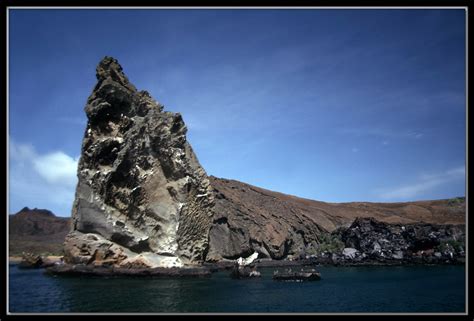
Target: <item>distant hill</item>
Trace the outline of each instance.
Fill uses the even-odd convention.
[[[31,209],[25,207],[17,213],[13,215],[9,215],[9,256],[21,255],[22,252],[31,252],[39,254],[61,255],[63,243],[66,235],[69,231],[70,227],[70,218],[60,217],[55,216],[51,211],[37,208]]]

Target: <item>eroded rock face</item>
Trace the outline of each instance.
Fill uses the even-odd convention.
[[[82,145],[82,152],[78,168],[78,181],[72,215],[72,230],[65,241],[65,259],[69,263],[103,264],[133,266],[165,267],[199,263],[207,255],[209,231],[212,219],[214,202],[209,181],[186,138],[187,129],[180,114],[168,112],[145,91],[139,91],[129,82],[117,60],[106,56],[97,67],[97,83],[87,102],[85,109],[88,121]]]
[[[320,242],[320,235],[328,232],[320,225],[328,221],[324,217],[308,215],[307,211],[293,206],[262,189],[246,184],[231,180],[220,179],[210,176],[215,195],[215,212],[212,226],[210,232],[210,248],[206,259],[211,262],[226,259],[236,259],[240,257],[247,257],[256,251],[260,258],[283,259],[289,256],[298,256],[306,250],[316,247]]]

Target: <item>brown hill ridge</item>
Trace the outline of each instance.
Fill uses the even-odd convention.
[[[314,217],[319,225],[330,232],[341,226],[348,225],[357,217],[371,217],[386,223],[402,223],[406,224],[422,222],[436,224],[465,224],[465,201],[462,197],[454,199],[435,200],[389,203],[361,202],[332,203],[308,199],[269,190],[238,181],[210,176],[211,184],[214,188],[218,198],[222,199],[221,193],[224,197],[239,203],[252,204],[251,210],[263,213],[277,210],[281,215],[288,214],[287,209],[306,214],[310,217]]]
[[[58,255],[62,254],[62,248],[65,237],[70,229],[70,218],[62,217],[58,217],[48,210],[35,208],[31,209],[25,207],[17,213],[13,215],[9,215],[9,256],[19,255],[23,252],[30,252],[38,254],[54,254]]]
[[[340,203],[329,203],[301,198],[260,188],[234,180],[222,179],[211,176],[210,180],[215,192],[216,203],[213,226],[210,232],[210,249],[208,255],[208,260],[219,260],[223,258],[233,258],[247,255],[255,251],[260,252],[262,256],[280,259],[290,254],[296,255],[309,248],[317,249],[325,235],[343,227],[348,228],[356,218],[373,218],[378,221],[393,224],[408,224],[425,223],[441,225],[454,225],[465,224],[465,198],[458,198],[450,200],[441,200],[398,203],[374,203],[362,202]]]

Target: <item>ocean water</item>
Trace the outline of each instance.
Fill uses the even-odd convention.
[[[263,278],[239,280],[231,279],[228,271],[216,272],[210,278],[192,279],[163,279],[122,277],[118,278],[83,277],[56,277],[43,274],[43,270],[19,270],[16,265],[9,265],[9,309],[10,313],[21,312],[218,312],[345,312],[351,313],[358,312],[465,312],[465,266],[416,266],[394,267],[317,267],[322,275],[322,280],[313,282],[274,282],[271,278],[274,269],[270,268],[260,269]]]

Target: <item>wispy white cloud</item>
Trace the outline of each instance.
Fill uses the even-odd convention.
[[[74,185],[76,181],[76,175],[78,162],[78,158],[75,159],[71,157],[60,151],[49,154],[43,155],[39,155],[34,159],[32,161],[35,170],[47,181],[52,184],[69,185]]]
[[[465,178],[465,169],[464,165],[459,167],[453,168],[440,173],[432,174],[421,174],[417,182],[414,182],[410,184],[378,192],[379,199],[388,200],[413,199],[421,194],[431,190],[436,187],[449,183],[453,181]]]
[[[77,180],[77,166],[79,157],[74,158],[61,151],[57,151],[52,153],[42,154],[38,153],[31,144],[22,144],[10,139],[9,144],[9,190],[10,212],[14,212],[24,206],[46,208],[59,215],[69,215],[74,197],[74,193]]]

